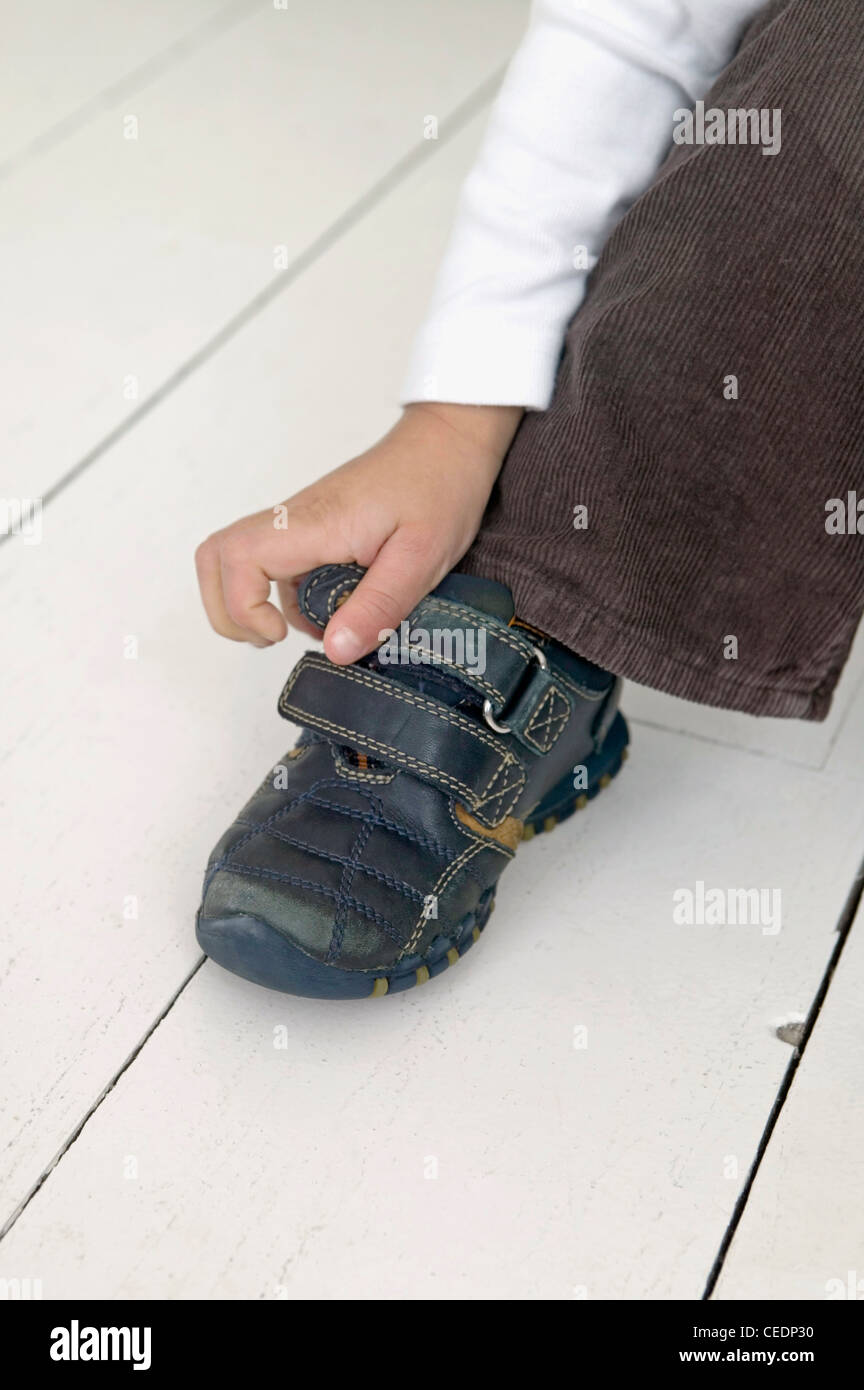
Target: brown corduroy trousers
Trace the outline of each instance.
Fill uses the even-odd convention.
[[[864,9],[859,0],[774,0],[758,16],[690,124],[680,119],[671,152],[649,188],[617,224],[590,279],[589,294],[570,325],[551,407],[526,416],[512,444],[481,531],[461,567],[510,585],[520,617],[616,673],[685,698],[762,715],[824,719],[864,605]]]

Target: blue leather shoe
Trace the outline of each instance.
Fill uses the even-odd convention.
[[[350,999],[391,994],[425,981],[451,966],[476,942],[492,910],[497,881],[522,839],[552,827],[585,805],[616,774],[626,754],[628,729],[617,708],[621,683],[611,674],[515,621],[511,595],[503,585],[453,572],[419,605],[389,642],[351,667],[334,666],[321,652],[306,653],[282,690],[278,711],[303,730],[299,742],[273,770],[219,842],[208,865],[196,936],[205,952],[225,968],[269,988],[319,998]],[[301,608],[322,629],[364,572],[354,565],[329,565],[312,572],[300,591]]]

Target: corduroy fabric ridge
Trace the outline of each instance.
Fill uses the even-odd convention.
[[[829,534],[825,504],[853,493],[864,502],[864,3],[856,0],[773,0],[747,29],[735,57],[705,98],[705,108],[781,110],[780,152],[765,156],[760,145],[675,145],[650,187],[618,222],[593,273],[588,296],[571,323],[550,409],[526,415],[509,452],[479,535],[460,568],[508,583],[520,617],[618,674],[685,698],[761,715],[824,719],[864,606],[864,533]],[[588,508],[586,529],[572,526],[576,506]],[[727,399],[730,377],[737,378],[737,399]]]

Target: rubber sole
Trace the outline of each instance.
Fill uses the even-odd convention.
[[[480,937],[494,909],[496,884],[485,891],[476,908],[447,936],[437,937],[423,955],[404,959],[392,973],[352,971],[326,965],[302,951],[263,920],[247,914],[196,920],[196,937],[205,953],[226,969],[267,988],[306,997],[337,999],[377,998],[399,993],[430,980],[459,961]],[[590,756],[585,765],[585,787],[575,786],[572,772],[553,787],[524,821],[522,840],[551,831],[594,799],[616,776],[626,758],[629,735],[624,717],[618,712],[600,752]]]

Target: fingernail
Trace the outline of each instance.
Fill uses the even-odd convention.
[[[342,626],[335,631],[329,638],[327,645],[330,653],[338,662],[346,664],[353,662],[363,654],[363,643],[356,633],[352,629]]]

